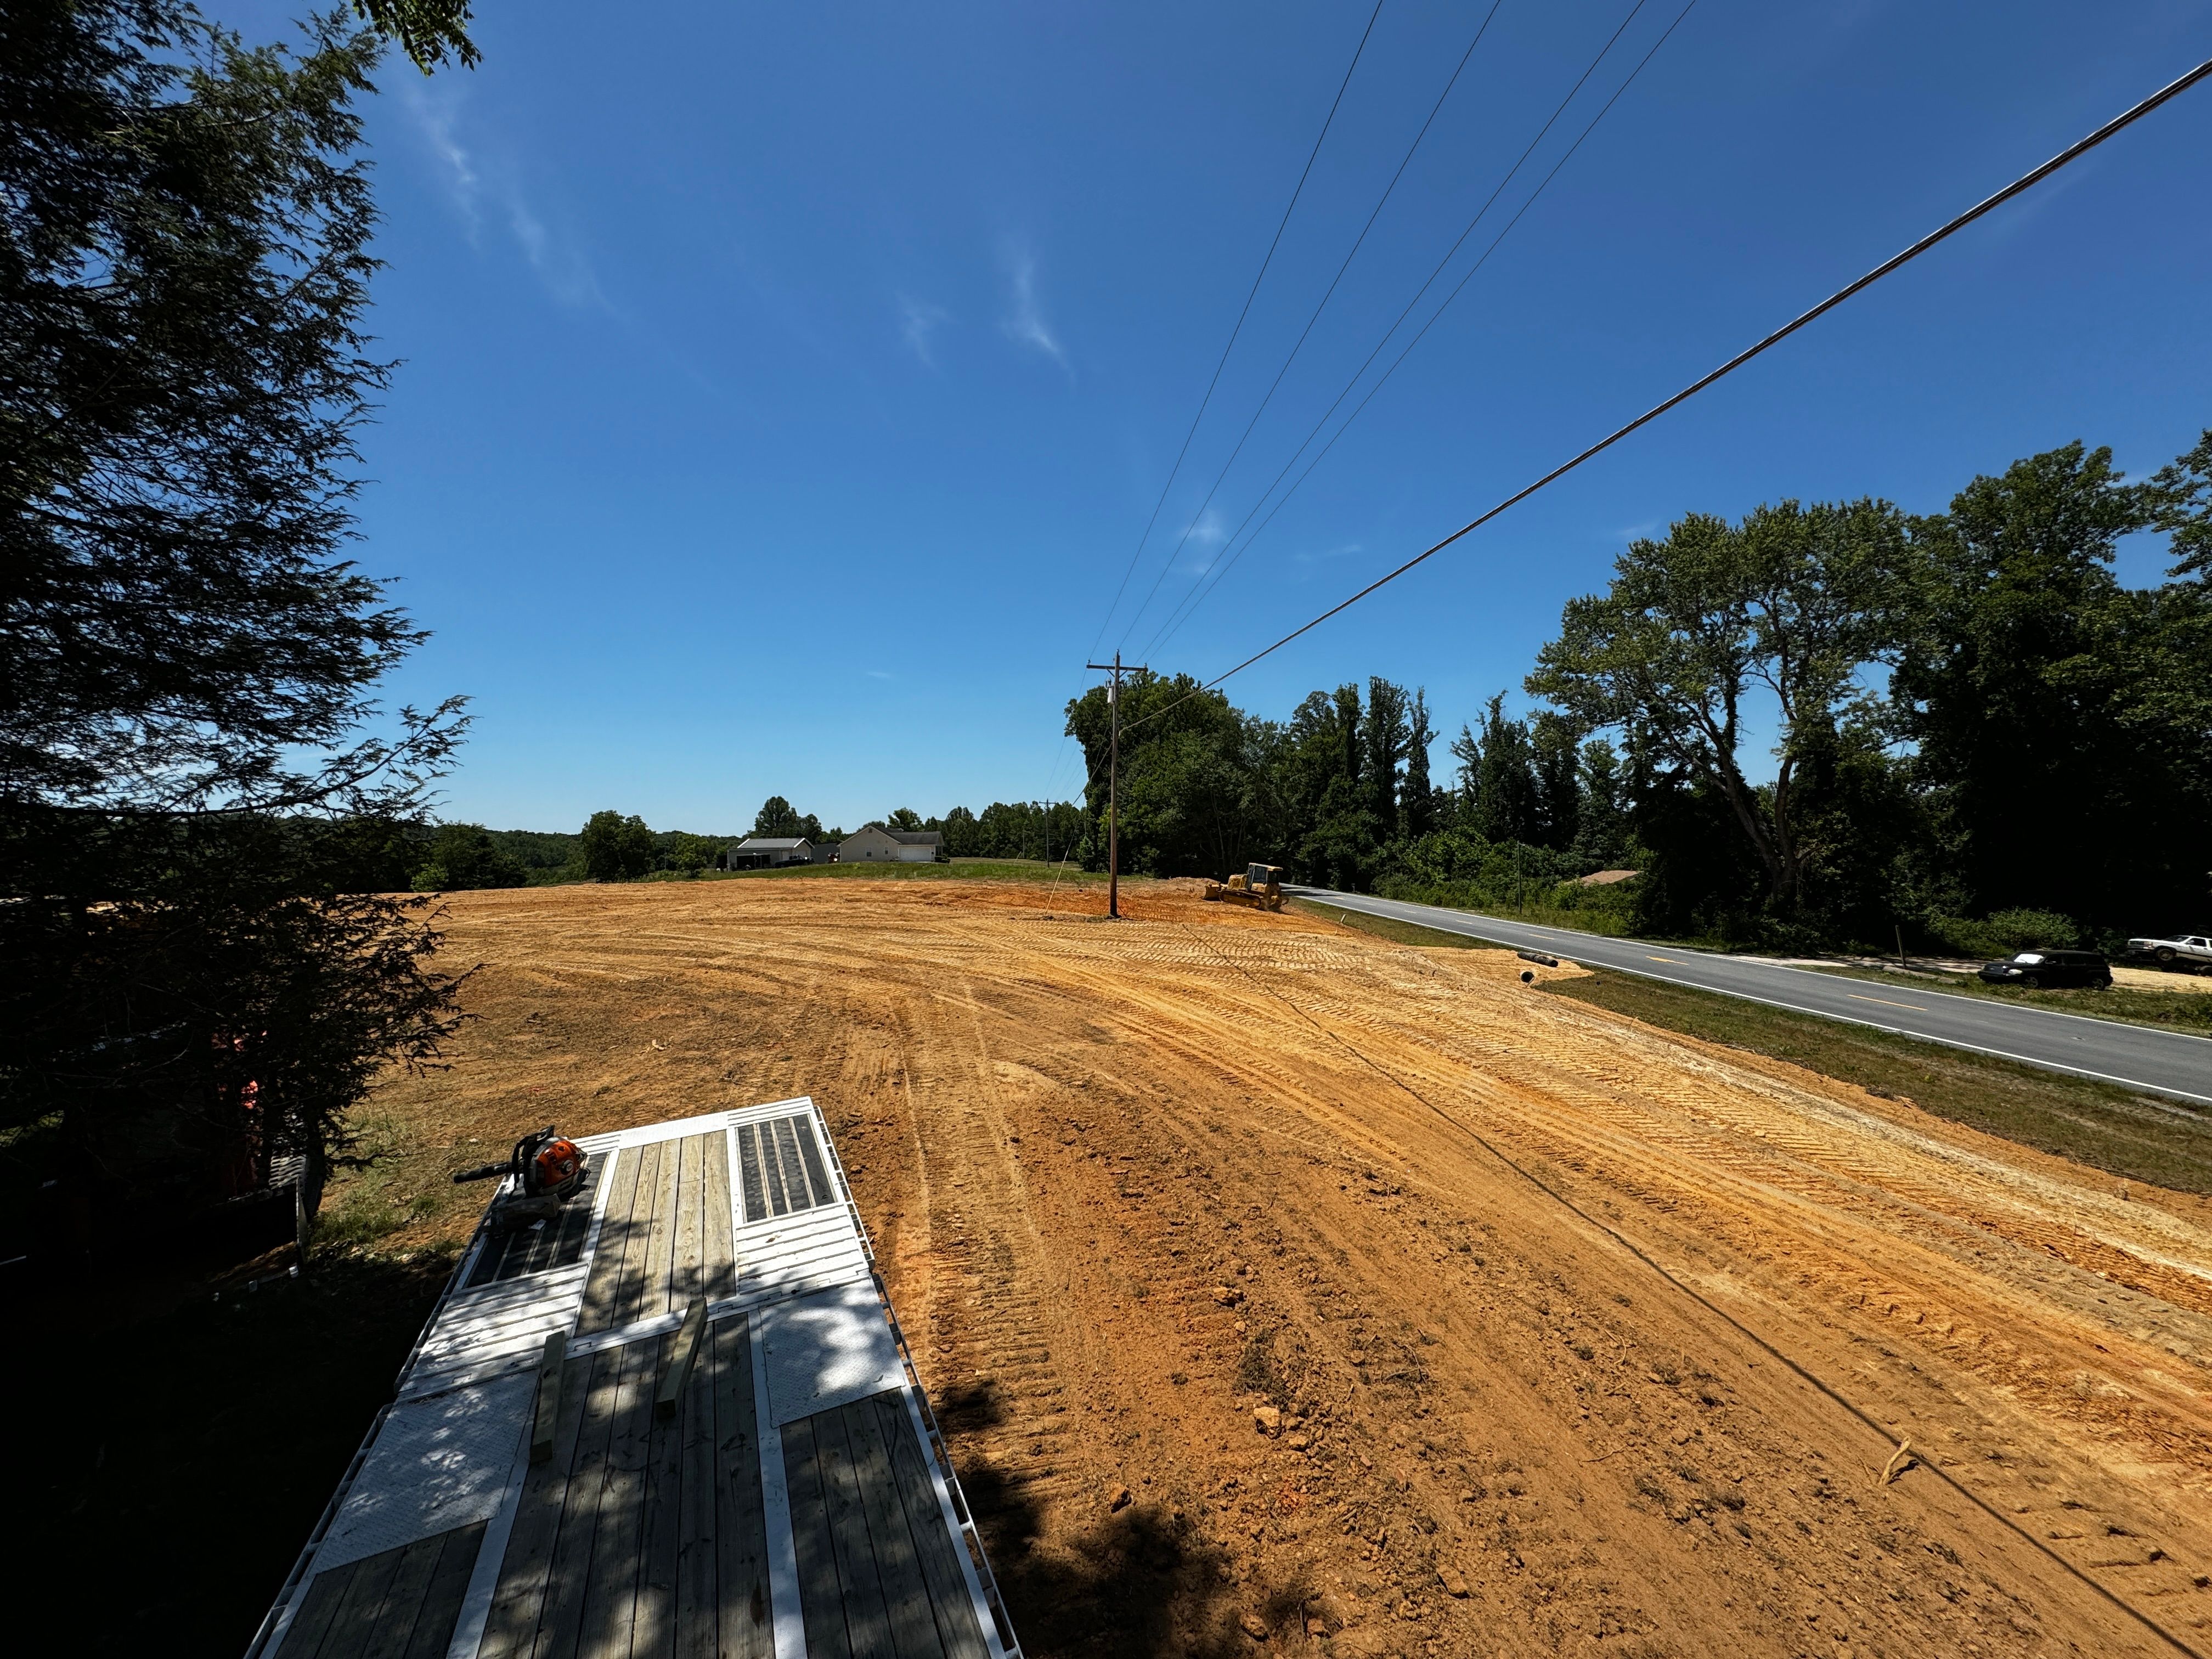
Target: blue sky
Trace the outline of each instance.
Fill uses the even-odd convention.
[[[477,719],[446,812],[496,826],[568,830],[609,805],[666,829],[742,830],[770,793],[848,826],[888,811],[1076,793],[1061,713],[1092,646],[1142,647],[1632,5],[1506,0],[1211,507],[1200,504],[1473,34],[1482,9],[1388,1],[1116,620],[1105,615],[1367,18],[1365,4],[524,7],[490,0],[477,20],[483,66],[425,79],[395,62],[368,116],[385,224],[373,327],[403,368],[364,447],[361,559],[435,635],[392,682],[395,702],[467,693]],[[1149,660],[1210,677],[1443,533],[2212,52],[2212,0],[1786,6],[1703,0],[1229,576]],[[2080,436],[2148,471],[2212,426],[2212,86],[2205,87],[1228,688],[1241,707],[1281,716],[1308,690],[1376,673],[1423,686],[1447,732],[1523,676],[1568,597],[1601,586],[1623,542],[1690,509],[1738,514],[1762,500],[1877,495],[1930,511],[1974,474]],[[1680,11],[1681,0],[1648,0],[1437,290],[1449,286]],[[217,8],[253,38],[278,33],[282,8]],[[2157,576],[2148,546],[2127,550],[2130,580]]]

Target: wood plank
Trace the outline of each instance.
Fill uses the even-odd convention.
[[[731,1206],[729,1142],[726,1131],[705,1137],[701,1295],[710,1300],[726,1297],[734,1293],[733,1224]]]
[[[614,1154],[615,1163],[607,1177],[611,1183],[602,1219],[601,1231],[585,1291],[577,1330],[580,1335],[607,1328],[619,1282],[641,1154],[637,1150],[623,1149]]]
[[[852,1455],[852,1465],[882,1587],[892,1646],[901,1659],[939,1659],[945,1651],[908,1519],[899,1493],[880,1419],[865,1400],[838,1408]]]
[[[427,1590],[409,1643],[401,1659],[446,1659],[467,1593],[489,1523],[478,1522],[443,1534],[437,1567]]]
[[[664,1419],[659,1413],[658,1390],[645,1468],[640,1570],[629,1659],[673,1659],[683,1512],[686,1425],[680,1409]],[[700,1391],[686,1385],[677,1398],[679,1408],[696,1397]],[[678,1370],[672,1358],[662,1366],[664,1378]],[[683,1368],[688,1384],[694,1371],[688,1362]],[[704,1301],[694,1304],[703,1322]]]
[[[965,1548],[948,1526],[936,1496],[932,1462],[915,1429],[902,1391],[890,1390],[858,1403],[874,1412],[892,1463],[894,1483],[905,1511],[945,1650],[951,1659],[987,1659],[988,1646],[959,1559]]]
[[[283,1659],[315,1659],[349,1588],[357,1563],[351,1563],[314,1574],[301,1589],[304,1597],[294,1616],[279,1650]]]
[[[363,1653],[363,1659],[403,1659],[443,1548],[444,1536],[438,1534],[416,1540],[398,1551],[398,1561],[381,1610]]]
[[[781,1428],[781,1443],[808,1659],[851,1659],[845,1596],[838,1577],[836,1554],[811,1419],[799,1419]]]
[[[666,1345],[665,1337],[627,1345],[615,1425],[606,1462],[583,1612],[574,1652],[577,1659],[627,1659],[632,1638],[641,1569],[642,1514],[653,1422],[653,1395]],[[565,1652],[557,1650],[553,1659],[566,1659]]]
[[[684,1403],[681,1422],[675,1597],[672,1612],[672,1659],[718,1659],[715,1435],[716,1400],[727,1352],[711,1331],[702,1334],[702,1352]]]
[[[670,1148],[667,1142],[654,1142],[641,1149],[637,1188],[630,1218],[622,1279],[613,1310],[612,1324],[620,1327],[664,1311],[663,1306],[654,1305],[648,1293],[648,1262],[661,1209],[661,1172]]]
[[[663,1420],[674,1419],[685,1395],[706,1318],[708,1303],[702,1297],[692,1302],[670,1345],[655,1392],[654,1410],[656,1417]]]
[[[477,1659],[511,1659],[529,1654],[533,1646],[572,1470],[578,1456],[590,1382],[597,1365],[597,1358],[586,1358],[568,1369],[557,1419],[559,1432],[552,1460],[528,1468]]]
[[[351,1579],[315,1659],[363,1659],[384,1607],[387,1593],[406,1550],[404,1547],[365,1558],[355,1564]]]
[[[817,1466],[827,1507],[830,1532],[836,1552],[839,1582],[843,1594],[848,1635],[854,1659],[896,1659],[880,1573],[860,1489],[855,1462],[842,1413],[833,1408],[806,1419],[814,1431]]]
[[[669,1311],[676,1305],[673,1296],[678,1197],[678,1180],[681,1161],[681,1141],[664,1142],[659,1190],[651,1221],[650,1240],[639,1318],[650,1318]]]
[[[559,1409],[567,1364],[568,1336],[558,1329],[546,1336],[541,1356],[533,1401],[533,1423],[529,1460],[534,1464],[550,1462],[553,1455],[558,1434]]]
[[[671,1307],[698,1303],[703,1293],[702,1254],[702,1227],[708,1137],[693,1135],[681,1141],[681,1158],[676,1196],[674,1257]]]
[[[545,1577],[543,1603],[528,1652],[537,1659],[574,1654],[584,1611],[602,1491],[605,1486],[608,1451],[615,1428],[623,1373],[632,1347],[616,1347],[595,1354],[583,1407],[584,1419]]]
[[[742,1316],[710,1327],[716,1358],[714,1375],[714,1441],[710,1451],[715,1471],[713,1516],[719,1659],[773,1659],[774,1644],[765,1519],[749,1322]]]

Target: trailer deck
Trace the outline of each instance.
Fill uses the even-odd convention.
[[[249,1659],[580,1659],[613,1655],[726,1659],[1019,1659],[1019,1651],[819,1111],[803,1098],[579,1139],[590,1156],[586,1184],[556,1219],[498,1236],[481,1225],[356,1458],[249,1651]]]

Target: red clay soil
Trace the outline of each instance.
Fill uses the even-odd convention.
[[[1310,918],[1204,905],[1178,883],[1128,888],[1118,924],[1091,888],[797,878],[470,894],[453,902],[451,955],[482,962],[456,1068],[386,1091],[431,1185],[532,1121],[582,1133],[805,1093],[823,1103],[1032,1659],[1079,1654],[2110,1655],[2212,1651],[2212,1205],[2087,1171],[1782,1064],[1698,1042],[1524,986],[1505,952],[1405,949]]]

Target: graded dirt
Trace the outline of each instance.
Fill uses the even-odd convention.
[[[1088,887],[791,880],[474,893],[452,901],[448,959],[479,963],[454,1067],[384,1091],[422,1191],[527,1126],[585,1133],[805,1093],[823,1104],[1029,1654],[2171,1654],[2212,1648],[2212,1204],[2084,1170],[1808,1073],[1530,990],[1507,952],[1405,949],[1317,920],[1206,905],[1179,883],[1125,887],[1122,921]],[[454,1204],[396,1242],[459,1236],[468,1214]]]

